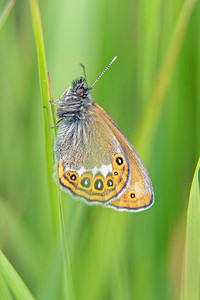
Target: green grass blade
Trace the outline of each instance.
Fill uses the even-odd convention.
[[[71,299],[71,300],[75,299],[75,295],[73,285],[71,269],[69,254],[68,244],[66,239],[65,236],[65,231],[64,220],[62,204],[61,194],[59,188],[58,170],[56,168],[56,175],[57,193],[57,197],[59,213],[59,217],[60,237],[61,247],[63,258],[64,284],[63,288],[65,297],[67,299]],[[51,110],[53,122],[54,125],[56,123],[55,112],[55,108],[53,104],[51,104]],[[50,96],[50,100],[53,101],[53,95],[51,86],[50,77],[49,73],[48,72],[49,90]],[[57,126],[55,126],[54,129],[54,137],[56,136]]]
[[[34,298],[30,291],[13,267],[1,250],[0,251],[0,271],[5,280],[12,291],[16,299],[23,300],[33,300]]]
[[[178,20],[174,30],[170,45],[163,63],[161,67],[154,85],[151,95],[150,100],[145,110],[140,123],[141,125],[137,132],[139,133],[137,137],[137,149],[139,153],[146,152],[142,156],[144,159],[144,155],[149,155],[151,151],[144,151],[144,149],[152,149],[154,141],[154,137],[161,115],[164,103],[166,93],[170,84],[172,77],[174,71],[179,57],[180,52],[189,22],[194,8],[196,3],[196,0],[189,1],[185,0]]]
[[[8,300],[12,300],[13,298],[9,289],[1,273],[0,274],[0,299]]]
[[[3,25],[6,21],[14,5],[16,0],[11,0],[7,2],[4,8],[0,14],[0,29],[1,29]]]
[[[50,108],[49,99],[50,101],[48,78],[47,67],[45,51],[43,35],[42,27],[38,3],[36,0],[30,0],[31,6],[32,18],[34,30],[37,49],[39,70],[40,82],[42,99],[43,111],[44,122],[45,138],[45,145],[47,165],[49,186],[50,192],[51,204],[52,214],[54,226],[55,235],[58,239],[60,231],[59,222],[59,216],[56,187],[52,177],[53,167],[54,164],[52,152],[53,146],[53,140],[52,138],[53,132],[51,129],[52,124],[51,120],[52,118]]]
[[[194,300],[198,300],[200,296],[200,194],[199,177],[200,161],[200,157],[196,168],[191,187],[188,207],[187,214],[186,238],[185,245],[185,251],[184,262],[181,287],[181,295],[180,300],[186,300],[190,299]]]
[[[63,293],[66,299],[73,299],[73,288],[69,258],[68,253],[68,249],[66,240],[64,238],[64,224],[62,212],[62,206],[59,188],[58,189],[59,183],[57,178],[57,189],[55,184],[52,179],[52,172],[54,163],[52,153],[53,144],[52,135],[54,134],[55,139],[56,127],[52,130],[51,128],[52,124],[55,124],[54,113],[54,107],[49,105],[49,100],[52,99],[52,92],[50,83],[50,79],[47,70],[47,66],[45,54],[44,44],[41,21],[38,4],[37,0],[31,0],[31,5],[35,36],[37,47],[39,67],[40,80],[42,97],[43,110],[45,129],[45,140],[47,163],[48,173],[48,177],[50,185],[50,191],[52,207],[52,213],[54,222],[54,226],[57,239],[60,243],[63,254],[63,268],[64,272],[63,283]]]

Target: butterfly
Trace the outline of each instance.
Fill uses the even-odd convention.
[[[152,184],[147,171],[141,159],[132,145],[117,125],[107,113],[97,104],[93,100],[90,94],[91,89],[116,58],[116,56],[96,80],[91,87],[87,87],[86,77],[81,77],[73,82],[71,86],[56,100],[51,103],[58,105],[57,113],[58,121],[54,126],[58,126],[55,149],[56,155],[56,166],[58,169],[59,183],[61,188],[73,196],[85,201],[88,204],[99,204],[120,211],[124,211],[135,212],[144,210],[152,206],[154,202],[154,194]]]

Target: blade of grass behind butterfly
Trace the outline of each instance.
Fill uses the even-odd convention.
[[[200,296],[200,291],[199,287],[200,281],[200,192],[199,177],[200,161],[200,157],[199,159],[197,165],[192,182],[189,199],[187,214],[186,236],[185,241],[185,251],[183,265],[181,287],[180,300],[185,300],[189,299],[198,300]]]
[[[141,152],[146,148],[152,147],[153,143],[152,142],[162,110],[164,102],[164,97],[170,82],[179,54],[191,14],[194,7],[195,1],[191,2],[185,1],[182,9],[176,26],[174,32],[172,40],[164,62],[155,85],[149,105],[144,113],[143,118],[141,122],[141,127],[138,131],[138,136],[135,144],[138,151],[145,160],[147,160],[147,156],[151,153],[150,152],[146,153]],[[153,268],[153,263],[150,258],[148,261],[149,265],[144,262],[144,266],[137,268],[135,269],[142,269],[146,270],[150,272]],[[88,273],[88,278],[85,278],[83,286],[85,293],[89,288],[90,279]],[[127,220],[123,219],[120,223],[120,228],[123,233],[127,227]],[[110,245],[106,241],[110,239],[110,233],[107,229],[104,233],[104,241],[106,245]],[[115,250],[111,246],[115,247],[115,242],[109,247],[111,248],[107,247],[107,256]],[[117,223],[114,215],[111,221],[113,229]],[[140,216],[141,222],[137,220],[141,226],[135,226],[135,228],[143,228],[142,221],[143,217]],[[152,295],[149,295],[149,299],[153,299],[154,292],[150,286],[148,291],[151,291]],[[126,246],[126,243],[123,243],[123,237],[126,237],[126,234],[120,234],[121,238],[121,243]],[[156,106],[155,111],[150,110],[151,106]],[[153,214],[148,220],[153,223]],[[105,221],[105,212],[102,212],[102,217]],[[98,294],[98,289],[96,286],[96,292],[94,286],[94,293]],[[149,226],[149,230],[151,230],[153,226]],[[142,277],[143,274],[141,272],[141,281],[143,280]],[[137,295],[137,290],[133,292]],[[122,246],[122,248],[119,252],[124,250]],[[105,269],[107,266],[105,260]],[[153,233],[149,236],[153,237]],[[135,219],[138,217],[136,215]],[[151,253],[153,251],[151,248]],[[102,260],[102,265],[104,262]],[[145,233],[145,227],[144,230]],[[92,244],[91,247],[92,250]]]
[[[26,272],[30,281],[33,282],[37,279],[39,274],[41,270],[41,265],[44,260],[46,256],[46,250],[41,242],[37,239],[32,231],[21,217],[21,215],[12,208],[5,199],[2,199],[0,195],[0,220],[4,220],[4,222],[0,223],[0,230],[1,244],[4,245],[9,240],[10,240],[9,244],[11,247],[14,253],[18,253],[18,260],[22,262],[23,266],[25,266]],[[35,258],[37,252],[37,261]],[[5,228],[7,229],[5,232]]]
[[[14,268],[6,257],[0,249],[0,271],[5,280],[12,292],[16,299],[22,300],[26,299],[27,300],[33,300],[34,298],[30,291]]]
[[[61,241],[60,239],[61,244],[61,248],[64,264],[64,283],[63,281],[64,294],[67,299],[69,299],[73,300],[75,297],[73,284],[72,277],[71,267],[69,253],[69,249],[68,244],[66,238],[65,228],[63,212],[62,201],[60,190],[59,187],[58,170],[56,167],[55,173],[56,171],[56,176],[57,196],[58,201],[59,221],[60,233]],[[48,72],[49,92],[50,96],[50,100],[53,101],[53,95],[52,88],[50,80],[50,76]],[[54,125],[56,122],[55,113],[55,109],[53,104],[51,102],[51,110],[53,122]],[[54,131],[53,129],[54,135],[54,142],[56,136],[57,126],[54,126]]]
[[[32,16],[32,20],[34,29],[38,58],[39,74],[42,100],[43,114],[44,121],[45,143],[46,160],[47,164],[47,168],[49,187],[49,193],[51,201],[51,207],[55,237],[59,242],[59,215],[57,201],[57,197],[56,188],[52,178],[53,166],[54,165],[52,152],[53,146],[52,134],[51,129],[51,117],[49,101],[49,92],[47,70],[47,66],[44,45],[42,26],[41,22],[39,9],[38,4],[36,0],[30,0]]]
[[[0,29],[2,28],[8,17],[14,5],[16,0],[12,0],[8,1],[0,14]]]
[[[8,300],[12,300],[13,298],[9,289],[6,283],[6,282],[0,272],[0,299]]]
[[[161,67],[159,72],[152,91],[150,99],[142,116],[140,119],[140,124],[138,130],[136,131],[138,135],[135,138],[135,144],[138,151],[141,155],[145,162],[152,151],[153,143],[156,132],[164,104],[165,96],[171,80],[179,55],[183,42],[191,15],[193,11],[195,5],[197,1],[195,0],[190,0],[192,1],[185,0],[171,40],[171,42],[164,61]],[[149,151],[145,151],[146,148]]]
[[[77,298],[81,298],[82,294],[86,299],[90,300],[94,299],[99,300],[105,298],[101,295],[106,295],[106,290],[108,285],[109,286],[111,282],[113,285],[113,279],[110,278],[110,272],[113,272],[113,263],[119,264],[118,256],[123,257],[123,253],[126,243],[123,243],[123,237],[127,235],[124,232],[127,218],[127,214],[120,214],[105,208],[97,208],[93,210],[93,227],[96,233],[92,235],[88,241],[87,246],[87,253],[80,262],[79,269],[79,288],[77,291]],[[120,293],[122,293],[124,286],[120,286]],[[87,269],[87,276],[85,276],[85,273]],[[129,295],[129,290],[125,292]],[[112,253],[116,253],[115,255]]]
[[[154,139],[164,105],[165,96],[171,80],[175,68],[177,63],[190,18],[196,1],[186,1],[183,4],[178,17],[171,40],[170,44],[166,53],[164,61],[159,72],[148,103],[140,120],[139,128],[136,132],[137,135],[134,141],[137,151],[139,152],[145,163],[149,160],[154,143]],[[137,259],[134,265],[135,269],[140,271],[134,276],[137,276],[137,284],[133,292],[137,299],[138,295],[143,298],[147,297],[146,290],[150,289],[150,294],[149,299],[154,299],[162,289],[165,299],[169,298],[170,291],[169,288],[166,284],[161,288],[164,281],[160,280],[157,287],[155,287],[155,278],[159,278],[160,268],[156,266],[157,262],[154,261],[156,250],[154,243],[149,243],[150,247],[147,260]],[[144,228],[148,223],[148,228],[151,232],[147,238],[147,243],[149,236],[156,241],[160,233],[162,232],[157,229],[155,231],[156,223],[155,219],[156,209],[153,208],[149,216],[145,217],[144,213],[140,218],[133,220],[133,228],[140,228],[140,231],[135,233],[138,243],[134,249],[136,257],[142,247],[143,249],[143,242],[139,235],[145,234]],[[143,280],[144,269],[147,276],[153,272],[153,279],[152,280],[145,290],[139,290]],[[153,297],[153,292],[156,295]]]
[[[64,233],[63,229],[64,227],[61,202],[58,182],[56,187],[52,177],[53,165],[54,165],[52,152],[53,146],[53,142],[51,129],[52,119],[54,119],[54,110],[53,113],[53,118],[50,111],[49,99],[50,100],[49,94],[52,94],[51,91],[48,79],[47,66],[45,53],[44,44],[40,14],[37,0],[30,0],[34,28],[37,48],[38,56],[39,69],[41,90],[42,97],[43,111],[45,131],[45,145],[47,164],[49,185],[51,201],[51,206],[54,225],[55,236],[56,240],[60,243],[63,250],[64,266],[64,295],[66,299],[73,299],[72,285],[70,268],[69,261],[68,251],[65,251],[67,246],[66,242],[64,239]],[[55,135],[56,128],[54,132]]]

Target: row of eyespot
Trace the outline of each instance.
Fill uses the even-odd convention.
[[[86,177],[83,178],[80,183],[82,187],[88,188],[91,186],[91,182],[90,178],[86,176]],[[94,184],[94,187],[95,189],[100,191],[103,190],[104,186],[103,180],[99,179],[97,179]],[[123,167],[124,161],[123,157],[118,155],[115,155],[115,159],[114,160],[119,167],[120,165],[120,169]],[[78,179],[76,174],[73,173],[70,177],[70,172],[65,172],[67,178],[68,176],[68,179],[72,179],[70,181],[76,182],[77,178]],[[113,180],[112,179],[108,179],[106,182],[108,188],[111,188],[114,184]],[[119,172],[115,171],[113,173],[114,176],[117,176]]]
[[[97,179],[94,184],[95,189],[98,190],[102,190],[104,186],[104,184],[102,180],[101,179]],[[86,177],[84,177],[81,181],[81,185],[84,187],[89,188],[91,184],[91,182],[90,178]],[[108,187],[112,187],[113,185],[113,181],[112,179],[108,179],[107,181],[107,185]],[[77,178],[75,174],[74,174],[70,176],[70,178],[72,181],[76,181]],[[119,173],[115,172],[116,173],[118,173],[114,175],[116,175]]]

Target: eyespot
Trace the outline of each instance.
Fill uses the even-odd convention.
[[[118,153],[114,155],[112,165],[113,165],[113,169],[115,169],[122,170],[125,164],[125,160],[123,156],[124,155],[122,155]]]
[[[117,187],[115,186],[119,184],[120,181],[121,183],[122,178],[121,174],[121,170],[113,169],[112,173],[112,177],[115,188]]]
[[[88,192],[91,190],[93,178],[91,173],[84,173],[80,178],[77,184],[77,188],[81,190],[84,190]]]
[[[94,184],[95,189],[98,190],[103,190],[104,185],[102,180],[101,179],[97,179]]]
[[[66,173],[65,171],[64,177],[71,183],[76,184],[78,180],[78,174],[75,172],[71,171],[67,171]]]
[[[89,178],[88,177],[84,177],[81,181],[81,185],[84,187],[89,188],[91,184],[91,182]]]
[[[75,174],[74,174],[70,176],[70,179],[73,181],[75,181],[77,177],[76,176]]]
[[[97,193],[102,194],[104,193],[106,185],[104,177],[101,175],[99,174],[95,176],[92,184],[92,193],[97,194]]]
[[[115,190],[115,186],[114,179],[112,175],[108,175],[106,179],[106,190],[108,191],[110,191],[113,190],[111,191]]]
[[[113,185],[114,184],[112,179],[108,179],[107,181],[107,185],[108,187],[112,187]]]
[[[119,156],[117,156],[116,161],[116,162],[119,166],[123,164],[123,158]]]
[[[130,193],[130,198],[133,198],[131,199],[135,198],[135,193]]]

